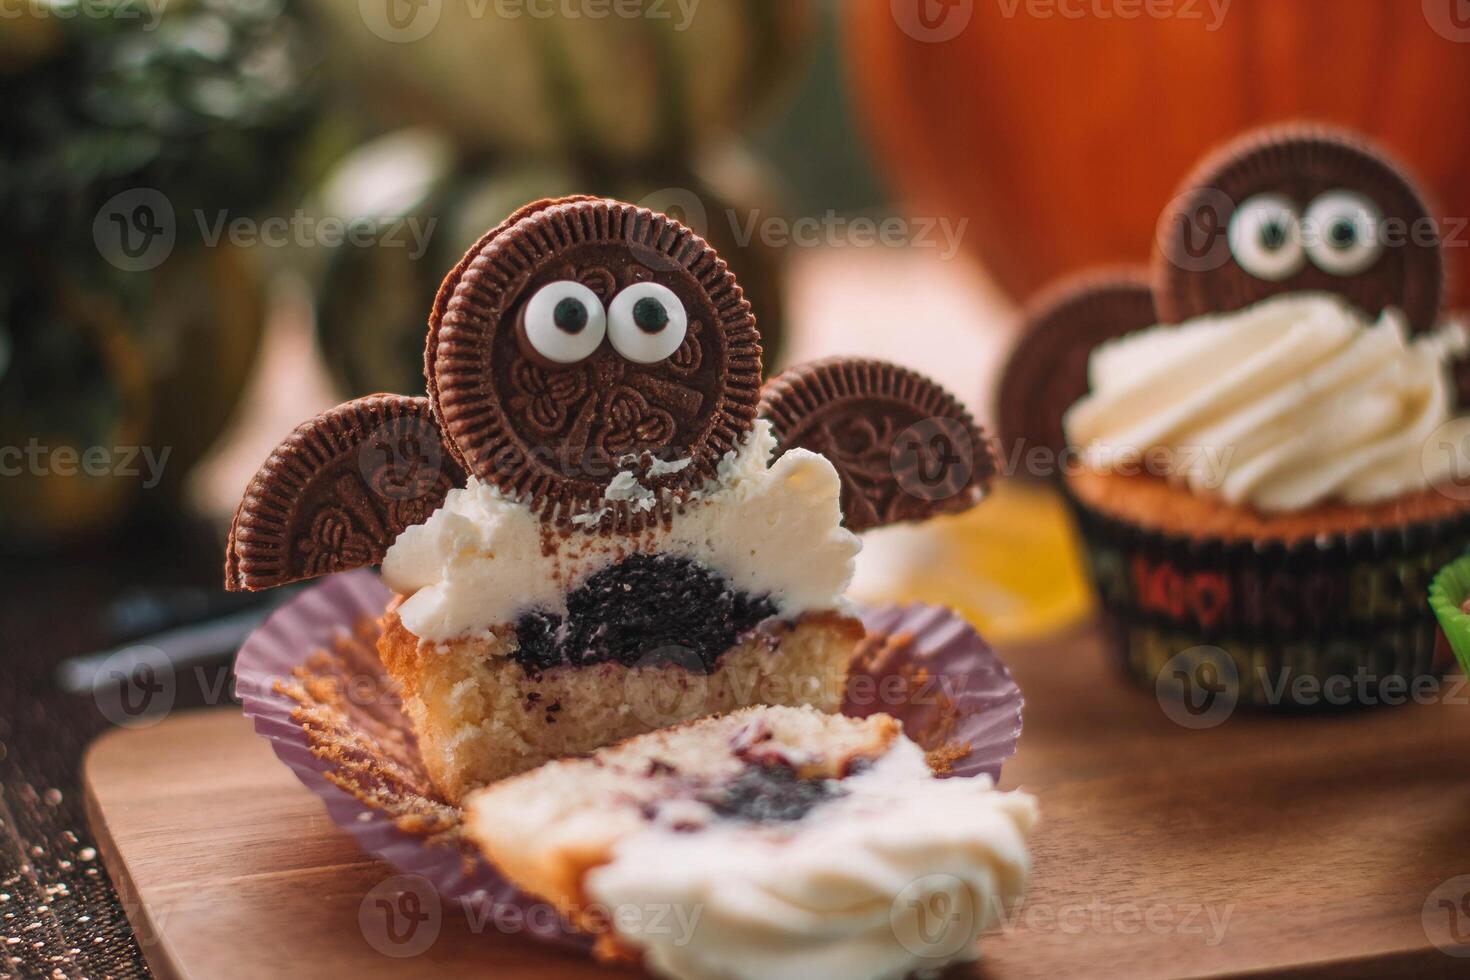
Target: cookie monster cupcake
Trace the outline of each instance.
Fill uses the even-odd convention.
[[[414,726],[418,754],[443,799],[457,802],[478,786],[660,728],[761,703],[840,710],[849,666],[865,630],[846,594],[863,530],[967,509],[982,500],[995,467],[987,442],[959,402],[928,378],[886,362],[839,358],[791,368],[764,383],[756,318],[729,267],[704,240],[668,216],[606,198],[577,197],[529,203],[483,237],[448,275],[429,318],[425,365],[427,397],[378,395],[349,402],[302,424],[266,461],[247,488],[232,526],[226,561],[226,587],[252,591],[378,563],[395,597],[384,613],[378,652]]]
[[[1059,371],[1041,405],[1063,406],[1059,473],[1082,530],[1110,637],[1130,671],[1162,691],[1167,677],[1205,679],[1240,702],[1283,707],[1391,702],[1447,665],[1435,652],[1435,622],[1423,599],[1433,574],[1470,544],[1470,492],[1455,482],[1470,432],[1470,418],[1461,417],[1455,367],[1468,349],[1464,326],[1440,321],[1443,263],[1430,214],[1412,186],[1387,159],[1355,138],[1314,127],[1293,126],[1255,133],[1211,156],[1191,177],[1162,220],[1149,285],[1108,284],[1060,291],[1053,306],[1037,309],[1010,371],[1033,373],[1072,338],[1090,352],[1085,373]],[[1124,316],[1152,307],[1157,322]]]

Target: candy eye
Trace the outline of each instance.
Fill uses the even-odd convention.
[[[1229,222],[1228,239],[1231,251],[1239,265],[1252,275],[1263,280],[1277,281],[1290,277],[1300,270],[1305,262],[1295,209],[1289,200],[1279,195],[1261,194],[1247,199],[1236,209]]]
[[[572,364],[587,358],[600,346],[607,332],[607,315],[598,297],[592,290],[578,282],[558,281],[544,286],[534,294],[525,307],[522,321],[525,339],[537,354],[556,364]]]
[[[687,314],[681,300],[669,289],[656,283],[642,282],[630,286],[614,298],[608,310],[610,339],[615,349],[627,360],[648,364],[664,360],[678,350],[687,333]]]
[[[1360,194],[1339,189],[1322,194],[1310,205],[1304,217],[1304,226],[1311,231],[1307,244],[1307,252],[1313,263],[1326,272],[1340,276],[1355,275],[1371,266],[1383,250],[1379,234],[1383,215],[1372,201]]]

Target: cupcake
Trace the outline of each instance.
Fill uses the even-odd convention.
[[[936,779],[919,749],[887,714],[859,720],[794,708],[755,708],[635,738],[586,758],[556,762],[479,791],[467,802],[466,833],[512,881],[597,938],[603,959],[640,962],[658,975],[689,978],[847,977],[896,978],[975,957],[977,939],[1023,891],[1030,866],[1024,838],[1036,821],[1036,802],[1024,793],[995,791],[989,778]],[[950,911],[936,917],[922,912],[936,906]]]
[[[1354,137],[1295,125],[1254,133],[1213,155],[1193,174],[1162,221],[1147,305],[1138,276],[1058,290],[1050,304],[1032,309],[1035,332],[1024,335],[1009,371],[1044,378],[1047,358],[1072,359],[1086,350],[1086,371],[1060,370],[1044,396],[1033,396],[1030,426],[1063,435],[1054,461],[1084,537],[1110,637],[1131,671],[1153,685],[1169,667],[1191,673],[1204,662],[1237,700],[1263,705],[1373,703],[1395,688],[1438,674],[1434,622],[1422,600],[1432,574],[1470,542],[1470,499],[1454,485],[1459,448],[1470,435],[1470,420],[1459,416],[1456,368],[1468,347],[1463,325],[1439,321],[1442,259],[1421,197],[1390,161]]]
[[[431,311],[425,359],[428,397],[377,396],[348,403],[305,424],[275,451],[249,486],[233,523],[225,568],[228,588],[257,589],[379,562],[395,598],[384,614],[380,656],[402,694],[425,766],[445,799],[456,801],[483,784],[657,728],[758,703],[839,709],[850,659],[864,631],[845,597],[862,529],[964,509],[981,500],[995,464],[964,408],[932,381],[888,363],[841,359],[790,369],[764,387],[755,319],[731,271],[703,240],[669,217],[615,201],[582,197],[528,204],[482,238],[448,276]]]

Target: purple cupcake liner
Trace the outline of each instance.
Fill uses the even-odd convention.
[[[375,625],[392,595],[374,572],[359,570],[330,577],[287,602],[246,639],[235,660],[236,691],[257,733],[269,740],[276,755],[324,803],[332,820],[366,851],[404,874],[421,876],[445,899],[481,908],[492,922],[517,921],[519,930],[547,942],[589,949],[593,939],[552,916],[541,915],[545,904],[508,883],[494,868],[451,834],[433,832],[434,820],[405,821],[403,809],[382,804],[369,792],[350,792],[339,783],[361,784],[364,772],[396,772],[427,786],[427,777],[415,772],[416,755],[411,727],[392,699],[375,695],[363,721],[365,746],[380,736],[391,742],[393,758],[375,759],[372,749],[329,757],[313,748],[313,720],[292,691],[298,692],[329,650],[357,649],[356,673],[343,675],[377,693],[392,688],[371,650]],[[860,613],[869,635],[854,664],[842,712],[859,718],[884,710],[902,721],[905,731],[945,766],[949,777],[998,776],[1004,761],[1014,754],[1021,729],[1022,696],[1006,667],[970,625],[948,610],[925,605],[886,606]],[[425,799],[423,810],[457,813],[452,807]]]

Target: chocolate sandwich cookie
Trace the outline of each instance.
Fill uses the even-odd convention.
[[[944,388],[919,374],[887,362],[836,357],[787,370],[768,383],[761,399],[760,416],[771,421],[781,452],[800,447],[819,453],[832,462],[842,478],[841,501],[846,525],[853,531],[965,510],[982,499],[997,468],[993,450],[966,410]]]
[[[254,591],[380,562],[390,545],[405,528],[420,523],[442,504],[449,490],[465,481],[458,463],[445,451],[427,399],[379,394],[345,403],[303,424],[275,450],[250,483],[232,523],[227,548],[225,587],[233,591]]]
[[[1402,310],[1415,331],[1432,329],[1440,308],[1444,273],[1437,226],[1418,191],[1395,163],[1379,151],[1354,137],[1320,126],[1294,125],[1258,130],[1210,155],[1192,174],[1161,219],[1154,267],[1155,299],[1161,319],[1168,323],[1240,309],[1278,293],[1315,290],[1341,294],[1371,317],[1390,305]]]
[[[453,285],[458,283],[468,266],[489,242],[523,219],[558,203],[598,200],[591,196],[580,195],[557,199],[544,199],[529,203],[519,208],[498,225],[487,232],[467,251],[455,268],[450,271],[438,290],[430,316],[424,355],[424,371],[427,390],[437,423],[443,431],[444,422],[439,410],[434,364],[438,346],[438,332],[437,325],[441,324],[453,291]],[[462,468],[469,472],[466,462],[456,445],[450,440],[446,440],[446,447],[454,456]]]
[[[1050,454],[1046,476],[1059,475],[1056,463],[1068,445],[1061,422],[1067,410],[1088,391],[1088,360],[1093,349],[1101,343],[1158,322],[1146,270],[1118,269],[1086,274],[1060,282],[1029,304],[1023,318],[1021,335],[1002,373],[996,409],[1006,458],[1019,461],[1021,472],[1028,473],[1027,455],[1039,446]]]
[[[753,422],[761,377],[759,337],[749,305],[725,263],[693,232],[668,216],[611,200],[576,198],[534,204],[479,242],[444,283],[431,318],[426,364],[434,410],[457,454],[476,477],[537,508],[550,523],[566,526],[572,517],[598,511],[612,478],[630,469],[644,486],[665,498],[713,479],[720,458],[734,450]],[[602,530],[635,531],[649,515],[614,502],[604,507]]]

